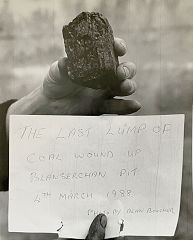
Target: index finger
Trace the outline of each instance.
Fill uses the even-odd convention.
[[[125,55],[125,54],[127,50],[126,44],[124,40],[120,38],[115,37],[114,40],[114,49],[117,56],[121,56]]]

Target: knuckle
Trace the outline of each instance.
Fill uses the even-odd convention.
[[[118,78],[122,80],[129,79],[133,78],[135,76],[136,72],[136,68],[135,64],[127,62],[120,64],[117,69],[117,74]]]
[[[121,86],[121,90],[124,94],[129,95],[130,95],[136,91],[136,86],[137,88],[136,84],[137,83],[131,80],[127,79],[128,80],[125,80],[123,84]]]
[[[130,79],[133,78],[136,74],[136,65],[135,64],[131,62],[128,62],[123,65],[129,69],[130,76],[129,74],[128,78]]]

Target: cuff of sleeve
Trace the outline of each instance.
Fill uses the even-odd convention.
[[[9,170],[9,151],[8,142],[6,134],[6,115],[9,107],[12,104],[17,100],[12,99],[14,100],[10,100],[1,104],[0,105],[0,191],[7,191],[8,189]]]

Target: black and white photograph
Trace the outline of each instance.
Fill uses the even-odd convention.
[[[113,238],[131,240],[139,239],[164,240],[170,239],[193,240],[192,141],[193,107],[193,23],[192,18],[193,0],[0,0],[0,189],[0,240],[41,240],[74,239],[100,240]]]

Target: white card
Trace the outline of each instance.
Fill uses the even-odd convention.
[[[60,237],[73,238],[85,238],[92,220],[99,213],[106,214],[108,221],[106,232],[106,238],[129,235],[148,236],[170,236],[174,235],[179,215],[183,154],[184,120],[184,115],[138,116],[100,116],[96,117],[74,116],[22,116],[12,115],[10,121],[10,148],[9,215],[9,231],[16,232],[58,233]]]

